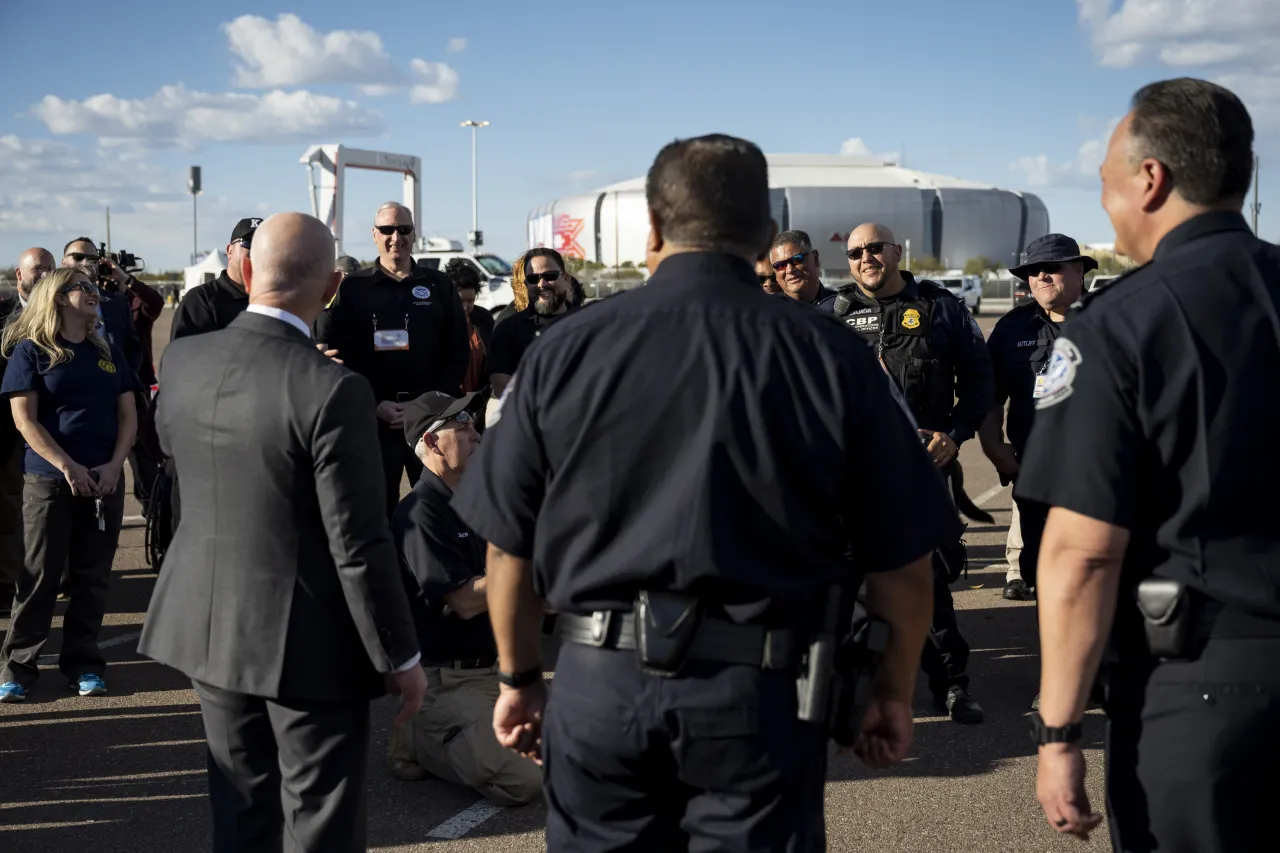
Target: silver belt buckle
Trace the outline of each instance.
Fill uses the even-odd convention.
[[[592,614],[590,631],[592,643],[597,647],[603,646],[607,636],[611,622],[612,616],[612,611],[596,611]]]

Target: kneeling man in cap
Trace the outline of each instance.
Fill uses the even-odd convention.
[[[488,397],[487,389],[457,398],[441,392],[429,392],[406,404],[403,417],[406,439],[425,468],[410,494],[399,503],[392,518],[392,533],[399,553],[421,646],[429,687],[419,712],[410,722],[392,729],[388,753],[393,776],[409,781],[430,775],[471,788],[492,802],[503,806],[526,804],[542,795],[542,773],[534,762],[498,745],[492,726],[493,712],[499,692],[496,645],[488,615],[485,569],[487,543],[466,526],[449,503],[481,438],[475,428]]]

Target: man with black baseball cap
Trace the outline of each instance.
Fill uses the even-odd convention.
[[[176,310],[171,329],[171,341],[187,336],[224,329],[249,306],[249,297],[245,290],[241,267],[243,260],[249,254],[253,235],[263,219],[255,217],[242,219],[236,224],[226,249],[227,267],[215,280],[198,285],[185,294]]]
[[[429,687],[419,711],[410,722],[391,729],[388,753],[392,775],[404,780],[418,780],[430,775],[471,788],[500,806],[527,803],[541,795],[541,771],[532,761],[498,745],[491,723],[499,691],[496,644],[489,620],[485,571],[486,543],[459,518],[449,503],[481,438],[475,428],[490,394],[486,389],[457,397],[433,390],[405,403],[403,415],[405,440],[425,468],[413,489],[396,507],[391,524],[418,633]]]
[[[1036,239],[1027,246],[1025,262],[1011,269],[1012,274],[1028,283],[1034,300],[1011,310],[996,325],[986,342],[995,374],[996,400],[979,434],[983,449],[1007,484],[1016,478],[1033,420],[1036,403],[1046,387],[1053,346],[1069,310],[1084,292],[1084,275],[1098,266],[1096,259],[1082,254],[1076,240],[1057,232]],[[1048,508],[1017,500],[1017,505],[1023,546],[1020,560],[1021,578],[1007,577],[1004,598],[1012,600],[1032,599],[1030,589],[1036,584],[1036,563]],[[1007,418],[1007,444],[1004,437],[1006,400],[1009,404]]]

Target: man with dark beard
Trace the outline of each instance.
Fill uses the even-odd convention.
[[[541,247],[530,250],[524,257],[526,282],[529,298],[529,306],[494,328],[489,353],[488,367],[494,396],[499,397],[505,389],[528,348],[549,326],[575,308],[571,299],[572,288],[562,256],[553,249]]]

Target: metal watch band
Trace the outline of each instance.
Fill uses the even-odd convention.
[[[497,678],[500,683],[513,688],[521,688],[535,683],[542,679],[542,673],[541,664],[535,667],[525,671],[514,673],[509,673],[501,671],[497,672]]]
[[[1047,727],[1038,711],[1030,714],[1032,740],[1037,745],[1043,745],[1057,743],[1074,743],[1082,738],[1082,722],[1076,722],[1060,727]]]

